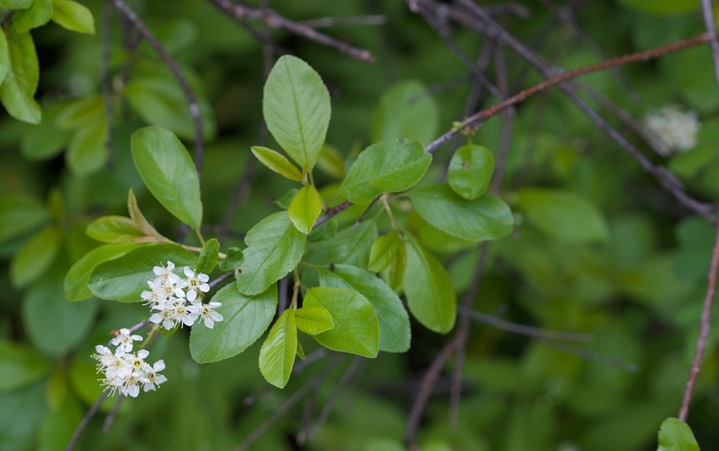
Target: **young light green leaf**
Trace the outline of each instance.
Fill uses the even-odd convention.
[[[280,316],[272,327],[260,350],[259,357],[259,369],[264,378],[271,384],[279,388],[284,388],[288,382],[294,362],[298,346],[297,335],[297,328],[295,318],[295,311],[292,309],[287,309]]]
[[[299,182],[302,182],[303,178],[302,173],[286,158],[280,153],[266,147],[258,146],[252,146],[251,150],[254,156],[266,167],[276,173],[288,179]]]
[[[120,257],[132,250],[141,246],[141,243],[127,242],[128,243],[109,244],[100,246],[90,251],[74,264],[67,273],[64,282],[64,291],[66,299],[71,302],[80,301],[92,297],[92,293],[89,287],[90,278],[94,270],[101,264]]]
[[[10,66],[0,87],[0,99],[10,115],[19,120],[33,124],[39,124],[42,116],[40,107],[34,99],[34,95],[37,88],[39,77],[39,65],[33,39],[29,32],[19,33],[6,29]]]
[[[271,71],[264,86],[263,113],[268,129],[275,139],[290,157],[306,172],[314,167],[325,140],[331,114],[330,95],[319,74],[304,61],[294,56],[284,55],[278,59]]]
[[[314,224],[317,220],[322,212],[323,206],[323,201],[318,191],[312,185],[306,185],[297,192],[290,204],[288,210],[288,214],[290,219],[296,228],[301,232],[305,234],[309,234]]]
[[[297,326],[299,330],[309,335],[317,335],[332,329],[334,326],[332,316],[328,310],[322,307],[316,307],[304,306],[296,310],[295,314]]]
[[[59,127],[55,122],[58,113],[61,109],[60,105],[52,104],[43,107],[43,119],[41,123],[36,125],[32,125],[28,124],[23,127],[20,138],[20,152],[23,157],[30,161],[42,161],[50,159],[62,152],[67,147],[71,134],[66,130]]]
[[[219,252],[220,246],[219,242],[215,237],[206,241],[201,251],[196,268],[196,273],[201,273],[210,274],[217,265],[219,258]]]
[[[500,238],[507,235],[512,231],[513,219],[510,209],[501,199],[493,195],[488,194],[473,200],[467,200],[457,195],[446,184],[428,185],[410,192],[410,198],[418,214],[431,225],[444,232],[462,239],[473,242]]]
[[[283,211],[269,216],[249,230],[245,238],[247,247],[243,252],[243,261],[236,279],[239,291],[246,295],[255,295],[263,292],[270,286],[296,267],[302,257],[305,247],[306,236],[297,230],[289,219],[287,212]]]
[[[50,216],[46,207],[36,199],[29,196],[21,195],[10,195],[0,197],[0,244],[24,234],[30,231],[49,220]]]
[[[384,281],[369,271],[351,265],[334,265],[332,270],[318,269],[320,285],[330,287],[351,288],[363,295],[374,307],[379,321],[379,350],[387,352],[405,352],[409,349],[411,336],[409,316],[400,299]]]
[[[59,25],[69,30],[81,33],[95,34],[94,19],[90,10],[85,6],[77,2],[70,0],[53,0],[53,7],[52,20]]]
[[[436,134],[439,121],[439,108],[427,87],[422,83],[416,80],[406,80],[394,84],[388,91],[383,94],[378,108],[375,114],[372,135],[373,142],[383,141],[400,138],[415,139],[422,143],[426,143],[432,140]]]
[[[422,177],[430,165],[433,157],[424,150],[419,142],[408,140],[395,140],[376,143],[368,147],[360,153],[339,188],[340,193],[353,203],[366,203],[371,201],[382,193],[388,193],[404,191],[414,186]]]
[[[604,217],[597,207],[585,199],[573,193],[554,189],[536,188],[524,188],[517,193],[517,207],[524,212],[531,223],[548,235],[556,239],[569,242],[581,243],[607,240],[609,233],[608,226]]]
[[[420,244],[409,234],[405,242],[406,264],[403,281],[404,289],[410,312],[424,326],[433,331],[440,333],[446,333],[453,329],[456,317],[456,296],[448,273],[438,260],[432,255],[424,250]]]
[[[50,366],[50,362],[35,350],[30,347],[2,340],[0,342],[0,392],[4,391],[13,390],[25,386],[41,377],[48,372]]]
[[[171,213],[181,221],[189,225],[198,231],[202,220],[202,205],[200,197],[200,189],[198,176],[191,158],[181,141],[169,130],[156,126],[148,126],[137,131],[132,135],[131,142],[132,156],[139,174],[154,197]]]
[[[147,237],[152,237],[159,242],[171,242],[171,241],[159,233],[147,220],[139,208],[136,198],[132,189],[130,189],[128,193],[128,199],[127,203],[128,207],[128,212],[131,219],[140,231],[141,230]]]
[[[684,422],[679,419],[670,417],[663,421],[658,434],[658,446],[657,451],[699,451],[700,448],[690,427]]]
[[[134,241],[138,242],[143,241],[147,242],[153,239],[146,236],[130,218],[121,216],[111,215],[98,218],[89,224],[86,230],[88,236],[98,241],[108,243],[114,243]]]
[[[248,348],[263,334],[270,324],[275,314],[277,303],[277,290],[275,286],[271,287],[265,292],[256,296],[250,297],[241,294],[237,289],[236,284],[230,283],[218,291],[210,300],[223,304],[215,310],[223,316],[223,321],[215,323],[212,329],[202,326],[192,328],[189,347],[192,358],[199,363],[208,363],[223,360],[239,354]]]
[[[46,24],[51,19],[53,12],[53,0],[33,0],[31,5],[28,8],[15,11],[12,18],[12,27],[15,32],[23,33]]]
[[[494,168],[494,158],[491,152],[485,147],[471,144],[467,144],[459,148],[454,154],[451,159],[448,171],[448,183],[452,190],[460,196],[468,200],[472,200],[477,198],[484,194],[487,190],[491,181]]]
[[[8,44],[4,31],[0,28],[0,83],[1,85],[6,76],[11,69],[11,62]]]
[[[10,269],[10,274],[13,285],[17,288],[23,288],[43,274],[53,262],[57,254],[61,241],[61,234],[57,227],[50,225],[40,231],[27,241],[23,247],[15,254],[11,262]]]
[[[313,252],[310,257],[311,262],[321,265],[328,265],[334,263],[342,263],[365,267],[367,264],[371,244],[377,236],[377,227],[374,220],[366,220],[356,227],[349,227],[345,228],[339,232],[332,238],[321,243]]]
[[[377,316],[373,307],[365,297],[354,289],[330,287],[315,287],[307,290],[303,303],[303,307],[320,307],[329,311],[334,325],[332,329],[314,336],[315,340],[327,348],[338,351],[350,353],[370,358],[376,357],[379,351],[379,328]]]
[[[100,264],[92,273],[89,284],[91,292],[99,298],[124,302],[141,302],[140,294],[148,288],[147,282],[155,278],[153,267],[172,261],[178,269],[187,266],[194,269],[198,259],[196,255],[176,244],[158,244],[156,245],[148,245],[134,249],[119,258]]]
[[[371,246],[367,269],[374,272],[379,272],[385,269],[395,260],[397,251],[403,244],[400,239],[400,234],[395,230],[390,231],[390,232],[375,239]]]
[[[317,166],[321,171],[334,178],[341,179],[345,177],[345,161],[343,156],[335,147],[325,144],[322,148],[317,161]]]

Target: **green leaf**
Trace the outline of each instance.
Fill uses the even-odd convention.
[[[148,288],[147,282],[155,278],[153,267],[172,261],[178,269],[187,266],[191,268],[195,267],[198,259],[196,255],[176,244],[159,244],[155,245],[146,245],[132,250],[116,259],[100,264],[93,272],[90,278],[89,287],[93,294],[99,298],[124,302],[143,302],[139,295]]]
[[[404,289],[409,309],[412,315],[423,325],[433,331],[440,333],[446,333],[453,329],[456,317],[456,296],[448,273],[438,260],[432,255],[425,251],[412,236],[408,235],[405,242],[406,264],[403,280]]]
[[[279,317],[271,329],[260,350],[259,357],[259,369],[264,378],[271,384],[279,388],[284,388],[289,380],[294,362],[298,346],[297,335],[297,328],[295,318],[295,311],[292,309],[286,309]]]
[[[169,130],[156,126],[151,126],[140,129],[133,134],[131,140],[132,156],[139,174],[154,197],[171,213],[181,221],[189,225],[198,231],[202,220],[202,205],[200,197],[200,189],[198,176],[191,158],[181,141]]]
[[[305,235],[298,231],[291,222],[286,211],[282,211],[269,216],[256,225],[246,234],[245,241],[248,247],[243,251],[244,259],[236,278],[239,290],[246,295],[254,295],[264,292],[269,286],[277,281],[297,266],[302,257],[305,247]]]
[[[80,176],[85,176],[97,172],[105,166],[109,156],[109,152],[106,141],[107,133],[107,124],[105,118],[105,114],[103,109],[93,120],[87,122],[75,132],[70,140],[65,157],[68,166],[73,173]]]
[[[239,354],[245,350],[251,345],[263,334],[270,324],[275,314],[277,303],[277,289],[273,286],[260,295],[249,297],[242,294],[238,291],[236,284],[230,283],[222,288],[212,297],[211,301],[223,303],[215,310],[223,316],[223,320],[216,323],[212,329],[202,326],[196,326],[192,328],[190,338],[190,352],[193,359],[199,363],[207,363],[214,362],[229,358]]]
[[[315,164],[325,140],[331,114],[330,95],[319,74],[304,61],[294,56],[284,55],[278,59],[271,71],[264,86],[263,113],[269,131],[293,161],[302,167],[303,172],[311,170]]]
[[[63,282],[65,267],[61,265],[55,264],[49,273],[29,287],[21,304],[23,321],[25,329],[36,348],[49,355],[58,357],[68,352],[81,343],[94,323],[96,313],[99,306],[99,302],[70,303],[63,297]]]
[[[331,239],[320,243],[319,247],[314,250],[310,258],[313,263],[321,265],[328,265],[334,263],[342,263],[365,267],[367,264],[371,244],[377,237],[377,227],[374,220],[367,220],[355,227],[349,227],[345,228],[339,232]]]
[[[52,20],[59,25],[69,30],[81,33],[91,34],[95,34],[94,23],[94,19],[90,10],[85,6],[77,2],[70,0],[53,0],[53,7]]]
[[[314,336],[315,340],[322,345],[332,350],[350,353],[370,358],[376,357],[379,351],[379,328],[377,316],[374,309],[367,299],[354,289],[330,287],[315,287],[307,290],[303,302],[303,307],[319,307],[324,308],[330,312],[334,328]]]
[[[477,145],[469,144],[461,147],[455,152],[451,159],[448,171],[448,181],[449,185],[453,191],[462,197],[468,200],[473,200],[484,194],[487,190],[491,181],[494,168],[494,158],[491,152],[487,148]]]
[[[699,451],[700,448],[690,427],[684,422],[676,418],[670,417],[663,421],[658,434],[658,446],[657,451]]]
[[[4,32],[0,27],[0,85],[2,83],[8,73],[11,69],[11,62],[8,43]]]
[[[296,310],[295,314],[297,326],[299,330],[309,335],[316,335],[331,330],[334,326],[332,316],[328,310],[322,307],[314,307],[304,306]]]
[[[45,206],[34,198],[23,195],[12,195],[0,197],[0,244],[22,235],[32,230],[50,219],[49,213]]]
[[[251,150],[254,156],[266,167],[276,173],[283,176],[288,179],[299,182],[303,181],[303,177],[300,171],[286,158],[280,153],[266,147],[258,146],[252,146]]]
[[[243,258],[243,253],[241,249],[236,247],[229,247],[226,252],[226,258],[219,260],[218,266],[221,271],[226,272],[233,270],[241,265]]]
[[[75,99],[60,106],[55,120],[58,127],[65,129],[82,129],[86,124],[94,122],[99,115],[105,116],[105,107],[103,97],[99,94],[88,95]]]
[[[0,8],[13,9],[22,9],[29,8],[34,0],[0,0]]]
[[[287,211],[290,219],[296,228],[301,232],[305,234],[309,234],[314,224],[317,220],[322,212],[323,208],[323,201],[318,191],[312,185],[306,185],[296,194],[291,202]]]
[[[139,229],[132,219],[121,216],[112,215],[99,217],[88,225],[86,231],[88,236],[98,241],[108,243],[114,243],[134,241],[136,242],[145,241],[149,241],[143,231]]]
[[[352,288],[364,296],[372,305],[376,312],[379,323],[379,350],[387,352],[406,352],[410,346],[411,334],[409,316],[400,299],[384,281],[371,272],[354,266],[346,265],[334,265],[333,270],[318,269],[320,284],[323,286],[345,288]]]
[[[424,150],[419,142],[407,140],[397,140],[376,143],[368,147],[360,153],[338,190],[349,200],[354,203],[368,203],[381,194],[386,192],[390,193],[404,191],[414,186],[421,179],[431,163],[433,157]]]
[[[4,391],[13,390],[28,385],[47,373],[50,366],[50,362],[30,347],[2,340],[0,343],[0,391]]]
[[[46,24],[50,21],[53,13],[53,0],[33,0],[29,8],[15,11],[12,18],[12,26],[13,30],[19,33],[23,33]]]
[[[13,285],[17,288],[24,288],[31,282],[35,281],[39,277],[48,269],[53,262],[57,254],[61,241],[61,233],[54,225],[50,225],[40,231],[27,241],[23,247],[15,254],[11,262],[10,269],[10,274]]]
[[[375,114],[372,135],[373,142],[402,138],[415,139],[422,143],[427,143],[435,137],[439,122],[439,109],[437,103],[431,95],[429,89],[422,83],[416,80],[407,80],[396,83],[382,96],[379,107]]]
[[[65,297],[70,301],[78,301],[93,297],[89,287],[90,278],[94,270],[101,264],[120,257],[126,254],[130,251],[142,245],[138,243],[131,242],[129,243],[109,244],[100,246],[90,251],[74,264],[67,273],[64,283],[64,289]]]
[[[573,193],[559,190],[540,188],[524,188],[517,193],[517,207],[524,212],[531,223],[546,234],[556,239],[569,242],[580,243],[607,240],[609,233],[607,223],[601,212],[589,201]]]
[[[410,198],[418,214],[431,225],[444,232],[459,238],[470,241],[493,240],[507,235],[512,232],[513,218],[510,209],[503,201],[494,195],[488,194],[470,201],[459,196],[452,191],[447,184],[426,186],[410,192]]]
[[[39,65],[33,39],[29,32],[17,33],[6,29],[7,36],[8,51],[10,59],[10,67],[6,74],[3,82],[0,86],[0,99],[10,115],[19,120],[33,124],[39,124],[42,116],[40,107],[34,99],[34,95],[37,88],[39,77]]]
[[[200,254],[196,269],[195,267],[197,273],[201,273],[210,274],[217,265],[219,258],[219,252],[220,246],[219,242],[216,238],[212,238],[205,243]]]
[[[193,119],[189,109],[187,97],[174,80],[159,78],[138,78],[131,79],[127,84],[124,93],[132,109],[148,123],[158,125],[170,130],[182,138],[189,139],[194,138],[195,132]],[[210,114],[205,100],[200,96],[198,100],[200,111],[200,117],[204,124],[203,133],[203,138],[210,138],[214,133],[214,119]]]
[[[45,451],[63,449],[70,441],[74,432],[82,420],[84,413],[83,408],[75,397],[71,394],[66,392],[66,386],[67,382],[63,377],[57,384],[62,386],[63,391],[61,399],[58,400],[57,405],[50,404],[48,413],[45,416],[38,435],[37,448],[40,451]]]
[[[367,269],[374,272],[379,272],[387,268],[396,258],[396,254],[398,250],[403,244],[400,239],[399,231],[393,230],[390,232],[375,239],[371,246]]]

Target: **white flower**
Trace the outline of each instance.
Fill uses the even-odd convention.
[[[117,349],[123,352],[131,352],[133,348],[133,341],[141,341],[142,337],[139,335],[130,335],[130,330],[122,327],[119,332],[109,343],[117,347]]]
[[[645,117],[644,121],[646,128],[657,137],[667,149],[657,149],[662,156],[667,156],[671,152],[680,152],[689,150],[696,146],[698,133],[700,125],[696,112],[692,111],[683,112],[675,105],[669,105],[663,107],[656,111],[650,113]]]
[[[215,322],[219,322],[223,320],[223,316],[214,310],[222,305],[220,302],[213,302],[215,301],[205,304],[198,302],[192,303],[198,310],[199,319],[203,320],[206,327],[212,329]]]
[[[208,283],[210,277],[206,274],[202,273],[195,274],[191,269],[185,266],[183,270],[186,277],[185,281],[181,281],[180,286],[187,289],[186,297],[188,301],[192,302],[197,299],[199,292],[205,293],[209,291],[210,287]]]
[[[153,273],[157,276],[156,280],[160,280],[161,282],[173,285],[177,283],[181,278],[173,272],[175,265],[172,261],[167,261],[167,267],[159,266],[153,266]]]
[[[183,302],[177,302],[172,312],[172,316],[176,323],[181,323],[181,325],[192,326],[196,320],[199,314],[199,310],[196,306],[192,305],[188,305]]]
[[[148,364],[143,368],[146,380],[143,386],[143,390],[146,392],[152,390],[154,391],[159,385],[167,381],[167,378],[163,375],[159,374],[159,371],[165,370],[165,365],[164,360],[161,359],[152,366]]]

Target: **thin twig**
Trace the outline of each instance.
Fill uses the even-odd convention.
[[[717,35],[715,23],[716,20],[712,4],[712,0],[702,0],[701,2],[704,21],[707,32],[709,36],[709,42],[712,54],[714,64],[715,76],[719,87],[719,40],[717,39]]]
[[[368,50],[357,48],[319,32],[308,26],[298,22],[294,22],[285,18],[270,9],[264,8],[254,8],[238,3],[234,3],[228,0],[208,0],[222,11],[237,21],[243,21],[247,18],[260,21],[273,28],[282,28],[292,33],[333,48],[352,57],[365,62],[374,62],[375,58]]]
[[[686,421],[690,404],[697,378],[701,368],[703,358],[708,341],[709,334],[711,326],[711,312],[716,288],[717,270],[719,267],[719,224],[717,228],[715,239],[710,268],[707,277],[708,281],[701,318],[700,332],[698,337],[691,371],[687,381],[682,403],[678,417],[681,421]]]
[[[101,83],[101,89],[106,119],[106,135],[104,144],[108,152],[108,165],[112,166],[114,160],[113,141],[114,121],[113,94],[112,81],[110,71],[110,60],[111,56],[110,45],[110,37],[111,31],[110,27],[112,16],[112,5],[106,1],[103,7],[101,19],[102,20],[101,37],[101,59],[100,63]]]
[[[337,26],[357,25],[366,26],[376,26],[385,25],[387,22],[387,17],[384,15],[367,15],[365,16],[326,17],[307,20],[299,22],[304,25],[313,28],[325,28]]]
[[[431,153],[450,139],[464,130],[475,127],[480,123],[504,109],[526,100],[529,97],[553,86],[587,74],[640,61],[646,61],[672,52],[706,43],[710,40],[707,33],[685,40],[679,41],[663,46],[607,60],[561,73],[546,79],[540,83],[520,92],[493,106],[480,111],[461,122],[451,130],[436,139],[427,146],[427,151]]]
[[[119,411],[121,405],[124,399],[127,399],[120,393],[113,406],[106,416],[103,423],[102,432],[106,434],[108,433]]]
[[[639,371],[639,366],[635,363],[625,361],[571,345],[553,340],[544,338],[538,339],[542,343],[559,350],[576,355],[582,359],[596,361],[625,370],[632,373],[635,373]]]
[[[340,361],[340,356],[336,356],[320,373],[315,376],[307,383],[290,396],[288,399],[275,409],[269,417],[255,429],[237,446],[236,451],[246,450],[258,439],[278,420],[283,416],[309,392],[319,386],[328,374]]]
[[[198,177],[202,176],[204,146],[203,139],[203,122],[201,116],[201,112],[197,98],[187,79],[182,72],[179,65],[132,9],[122,0],[111,0],[114,6],[133,26],[156,52],[165,63],[173,74],[186,97],[188,102],[189,111],[194,125],[194,159]]]
[[[329,399],[317,417],[314,425],[306,430],[301,430],[302,434],[297,436],[297,444],[302,445],[312,438],[319,430],[326,421],[334,408],[341,394],[356,375],[362,363],[367,361],[357,355],[353,359],[349,367],[345,371],[342,376]]]
[[[496,328],[510,332],[522,335],[549,340],[559,340],[579,342],[590,342],[593,338],[591,334],[579,333],[539,328],[507,321],[499,318],[495,315],[479,312],[470,308],[459,306],[459,314],[471,319]]]
[[[108,396],[108,392],[103,392],[99,398],[98,398],[85,415],[80,423],[73,433],[73,434],[68,444],[65,449],[65,451],[72,451],[75,447],[78,441],[82,434],[89,424],[90,421],[98,411],[105,400]]]

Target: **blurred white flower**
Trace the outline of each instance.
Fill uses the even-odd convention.
[[[668,105],[649,113],[644,117],[644,123],[646,127],[666,147],[657,151],[663,156],[667,156],[672,152],[681,152],[689,150],[696,146],[698,132],[700,125],[696,112],[692,111],[681,111],[677,105]]]

